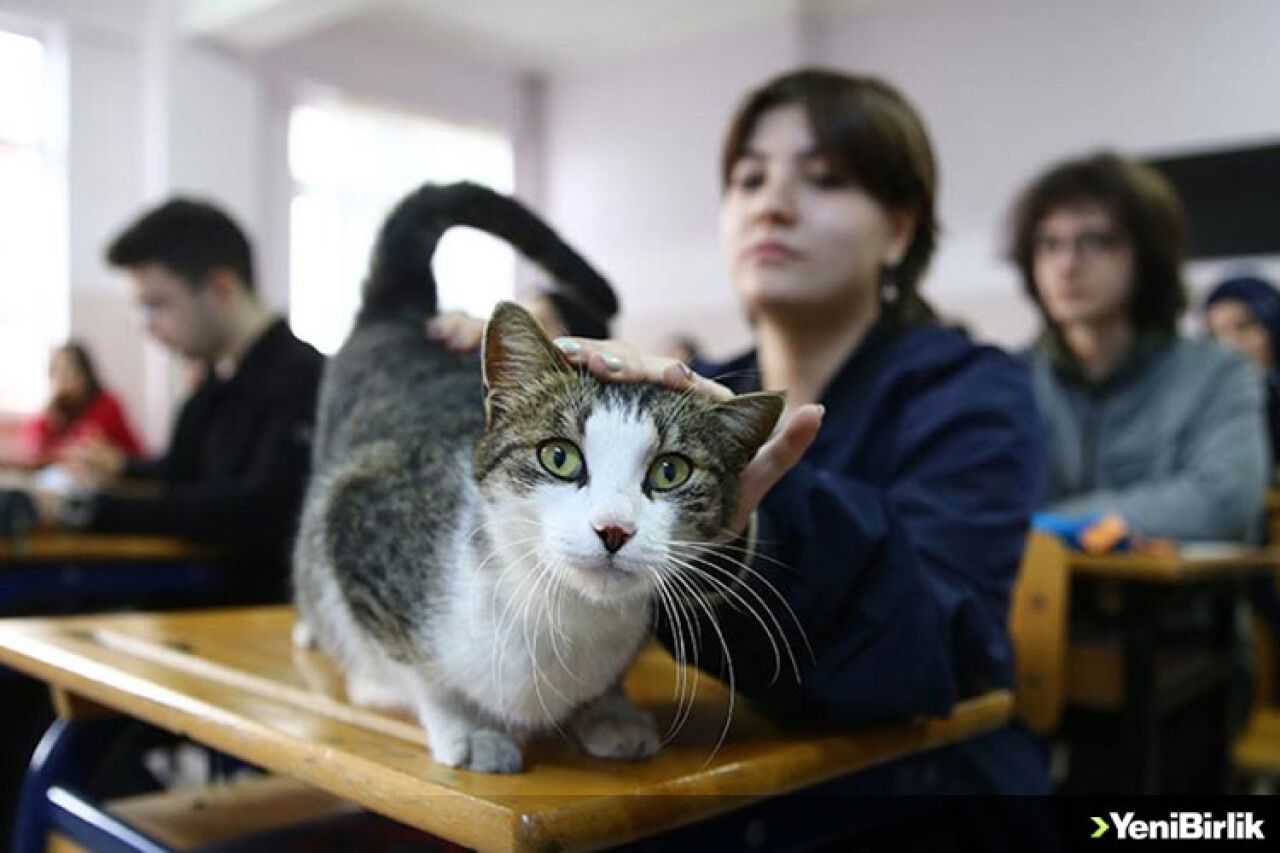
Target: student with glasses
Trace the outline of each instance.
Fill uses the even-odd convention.
[[[1177,540],[1246,540],[1258,534],[1269,465],[1261,387],[1244,359],[1210,341],[1180,336],[1176,324],[1188,304],[1181,273],[1185,227],[1181,204],[1171,186],[1151,168],[1108,152],[1058,164],[1034,180],[1017,201],[1010,220],[1010,255],[1044,320],[1044,331],[1025,357],[1032,368],[1037,399],[1050,431],[1050,468],[1045,509],[1068,516],[1116,511],[1140,534]]]

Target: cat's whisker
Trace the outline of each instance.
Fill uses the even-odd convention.
[[[762,623],[758,611],[752,607],[748,607],[751,616],[759,623],[775,654],[775,670],[769,683],[774,685],[781,676],[781,662],[777,655],[779,647],[784,650],[797,683],[801,682],[803,678],[799,662],[790,638],[776,615],[767,605],[762,597],[749,587],[744,587],[760,605],[772,624],[773,632]],[[726,595],[731,594],[731,587],[723,581],[709,574],[703,574],[703,580],[717,587]],[[736,580],[735,576],[714,564],[699,564],[695,561],[695,568],[707,572],[721,572]],[[811,652],[807,639],[801,635],[807,649]],[[773,641],[776,635],[777,642]]]
[[[687,650],[682,632],[688,627],[692,617],[684,611],[684,605],[667,585],[668,581],[659,574],[655,579],[661,602],[669,615],[676,648],[677,677],[676,692],[676,713],[663,740],[664,745],[674,739],[691,714],[694,706],[700,675],[697,645],[692,645],[693,656],[691,677]]]
[[[661,613],[665,611],[671,624],[674,644],[674,658],[677,665],[675,683],[673,687],[673,698],[676,702],[676,716],[663,739],[663,744],[668,743],[673,733],[680,715],[686,676],[684,664],[684,644],[677,616],[672,612],[667,600],[668,593],[660,577],[655,574],[652,579],[654,583],[653,589],[658,606],[654,611],[655,630]]]
[[[495,624],[495,631],[499,641],[494,645],[495,652],[494,673],[495,687],[500,697],[505,696],[505,680],[502,676],[502,666],[508,646],[508,640],[515,626],[516,616],[514,610],[517,602],[528,597],[523,594],[526,586],[533,586],[537,580],[537,575],[532,572],[526,572],[517,577],[513,588],[508,595],[504,608]],[[518,560],[528,556],[536,556],[536,552],[531,548],[518,558]],[[501,581],[495,581],[495,593]]]
[[[789,608],[788,604],[770,581],[743,559],[729,556],[725,551],[742,555],[750,555],[752,559],[765,561],[788,573],[798,573],[794,567],[780,560],[747,547],[724,542],[714,543],[695,541],[669,540],[668,544],[695,550],[701,554],[714,554],[732,562],[744,573],[750,575],[758,580],[778,596],[781,603]]]
[[[676,572],[667,576],[672,582],[686,589],[692,601],[701,607],[717,637],[721,650],[725,673],[727,677],[728,703],[725,723],[715,746],[703,765],[704,768],[710,764],[726,739],[731,726],[736,697],[736,675],[730,650],[726,639],[713,608],[688,580]]]
[[[504,530],[513,525],[520,525],[535,526],[539,528],[543,528],[543,522],[537,519],[486,519],[482,518],[467,535],[464,541],[467,546],[473,544],[476,537],[482,532],[486,532],[492,529]]]
[[[563,729],[547,705],[542,690],[543,675],[540,660],[537,653],[539,630],[545,610],[546,602],[543,596],[538,595],[539,587],[544,583],[552,583],[550,567],[540,559],[536,571],[537,580],[526,601],[524,621],[526,646],[532,667],[534,692],[546,719],[562,737],[569,739],[568,735]],[[528,623],[528,611],[534,601],[538,602],[538,616],[530,639]],[[554,680],[546,679],[548,687],[566,704],[573,704],[555,684]]]
[[[677,678],[675,688],[676,711],[666,733],[663,738],[664,745],[674,739],[691,714],[696,696],[698,680],[698,671],[696,667],[696,647],[694,647],[695,665],[691,679],[688,673],[688,656],[683,635],[688,619],[676,597],[674,591],[670,590],[665,579],[659,576],[655,578],[662,604],[670,619],[676,648]]]
[[[751,585],[744,582],[744,576],[753,578],[775,597],[790,616],[793,624],[812,654],[803,626],[785,598],[776,587],[760,573],[741,560],[726,554],[717,547],[692,543],[685,545],[673,545],[673,549],[686,558],[697,561],[699,567],[714,571],[727,578],[729,582],[735,582],[746,591],[768,612],[780,634],[784,630],[768,602]],[[722,564],[722,562],[729,563],[737,569],[737,572]]]
[[[799,667],[782,630],[781,625],[758,594],[749,588],[743,587],[755,596],[776,627],[778,638],[776,640],[770,625],[749,601],[726,583],[710,574],[701,573],[699,578],[711,584],[723,595],[741,604],[741,611],[753,618],[760,626],[762,631],[769,643],[774,656],[774,672],[770,680],[770,685],[776,683],[782,672],[782,650],[779,643],[785,648],[799,679]],[[696,574],[702,566],[698,565],[695,557],[692,561],[673,556],[669,558],[672,564]]]
[[[714,546],[703,543],[682,543],[681,546],[698,552],[697,556],[701,559],[714,555],[730,561],[744,574],[753,578],[777,599],[789,616],[811,660],[817,660],[803,625],[792,607],[776,586],[761,573],[744,562],[727,556],[720,552],[720,546]],[[740,580],[739,576],[710,560],[709,566],[728,576],[732,580]],[[762,605],[772,614],[772,609],[762,601]],[[752,588],[743,583],[744,588]],[[782,632],[780,623],[777,629]],[[756,593],[758,599],[760,594]]]
[[[549,617],[550,629],[549,634],[553,652],[563,671],[578,683],[585,683],[565,659],[560,649],[557,639],[557,633],[572,647],[572,637],[564,634],[560,622],[560,618],[557,614],[556,609],[562,606],[566,592],[564,583],[555,582],[556,594],[550,602],[545,602],[544,606],[549,609]]]
[[[710,543],[701,541],[668,540],[669,544],[674,544],[702,549],[730,551],[742,554],[750,553],[753,559],[766,561],[784,571],[794,574],[799,574],[795,567],[783,561],[746,546],[738,545],[731,541]],[[734,538],[738,536],[727,529],[720,531],[726,536]]]
[[[757,369],[743,368],[735,370],[729,371],[724,371],[709,377],[707,377],[719,383],[723,384],[724,380],[743,377],[753,378],[758,380],[761,376],[761,372]]]
[[[541,536],[533,536],[505,542],[494,550],[482,561],[477,565],[476,572],[481,575],[490,562],[497,558],[503,553],[519,546],[540,541]],[[506,614],[505,608],[502,614],[498,614],[498,596],[502,586],[502,577],[498,577],[490,586],[490,611],[495,628],[499,629]],[[500,667],[501,661],[498,647],[495,647],[493,670],[495,685],[501,691]],[[534,553],[534,548],[528,548],[524,554],[520,555],[513,562],[517,564],[527,556]]]
[[[685,412],[695,399],[698,399],[700,394],[693,386],[679,393],[679,398],[676,406],[667,418],[670,423],[681,423],[681,418]]]

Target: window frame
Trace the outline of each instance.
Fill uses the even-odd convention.
[[[374,116],[380,112],[389,118],[455,130],[461,134],[478,133],[488,135],[505,147],[508,160],[502,185],[492,184],[497,191],[514,194],[518,182],[519,155],[517,139],[511,130],[494,123],[457,119],[422,105],[411,105],[379,99],[369,99],[323,87],[304,86],[295,91],[283,110],[285,155],[282,159],[285,175],[281,186],[285,193],[282,215],[287,240],[283,269],[286,273],[289,319],[299,337],[309,339],[306,321],[299,322],[304,311],[298,309],[299,295],[310,293],[299,283],[296,257],[299,250],[294,219],[295,206],[300,199],[315,194],[338,200],[338,216],[344,220],[352,209],[358,209],[373,196],[372,188],[345,184],[307,183],[296,173],[292,154],[294,117],[299,109],[341,110],[346,109]],[[503,272],[504,280],[496,290],[495,300],[515,298],[520,274],[520,260],[517,253],[503,245],[502,251],[510,251],[510,264]],[[368,260],[364,255],[350,260],[360,269],[346,284],[357,299]],[[397,190],[395,196],[379,206],[380,218],[406,193],[420,184],[414,183]],[[309,340],[320,349],[332,352],[341,344],[340,340]],[[442,287],[442,307],[450,308],[449,277],[446,273]],[[443,252],[437,252],[436,260],[449,253],[448,242],[458,240],[458,232],[451,232],[442,243]],[[468,174],[467,179],[487,183],[484,179]],[[432,175],[423,175],[422,180],[432,180]],[[367,234],[371,244],[375,234]]]
[[[36,363],[29,365],[24,357],[20,373],[28,374],[35,369],[43,377],[48,351],[69,338],[71,331],[71,308],[69,222],[70,218],[68,176],[70,166],[68,133],[70,100],[66,26],[56,22],[32,18],[0,9],[0,31],[38,41],[42,46],[41,93],[41,125],[39,141],[33,146],[21,146],[35,151],[39,158],[42,184],[48,195],[50,239],[49,288],[45,294],[46,299],[34,312],[48,325],[45,345]],[[29,417],[42,409],[45,398],[22,401],[3,393],[6,389],[0,387],[0,419]]]

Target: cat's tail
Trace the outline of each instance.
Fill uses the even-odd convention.
[[[577,305],[586,306],[605,323],[618,312],[617,298],[608,282],[539,217],[515,199],[468,181],[443,185],[427,184],[407,195],[388,216],[377,239],[364,289],[360,321],[391,315],[434,315],[437,310],[437,288],[430,263],[443,232],[454,226],[470,226],[506,241],[555,279],[553,292]]]

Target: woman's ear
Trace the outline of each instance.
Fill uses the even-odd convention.
[[[910,247],[915,235],[919,220],[919,215],[915,211],[900,209],[888,209],[887,216],[889,231],[885,250],[884,265],[888,267],[897,267],[902,261]]]

